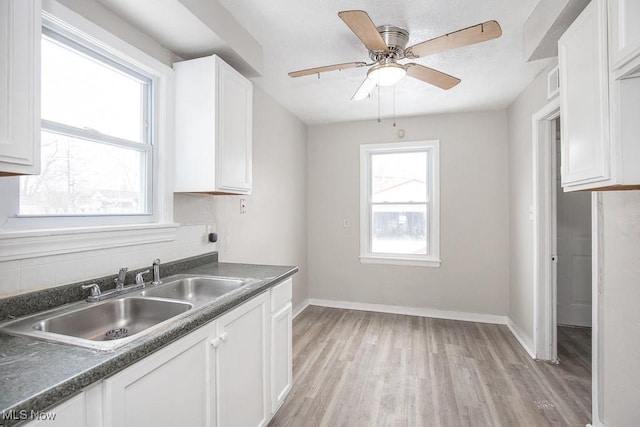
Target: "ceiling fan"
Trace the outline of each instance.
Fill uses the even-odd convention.
[[[494,19],[407,47],[409,36],[408,30],[390,25],[375,26],[367,13],[361,10],[340,11],[338,15],[363,43],[369,52],[369,56],[373,62],[351,62],[318,67],[290,72],[289,77],[299,77],[337,70],[360,67],[371,67],[367,72],[367,76],[351,100],[360,100],[366,98],[375,86],[392,86],[406,75],[446,90],[460,84],[460,79],[428,67],[412,62],[404,64],[398,64],[398,60],[418,58],[460,47],[494,39],[500,37],[502,33],[500,25]]]

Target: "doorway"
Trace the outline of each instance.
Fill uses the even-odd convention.
[[[555,256],[551,257],[556,264],[556,335],[557,361],[579,365],[584,369],[591,370],[592,277],[591,196],[590,192],[564,192],[561,186],[559,158],[561,152],[560,121],[559,117],[554,120],[555,137],[552,150],[555,155],[552,161],[555,178],[555,225],[552,229],[551,238],[556,240]]]
[[[567,332],[580,332],[574,326],[591,323],[590,346],[582,347],[584,357],[581,362],[588,363],[591,370],[592,421],[596,422],[599,418],[598,402],[599,398],[600,371],[598,367],[599,317],[600,260],[602,252],[602,198],[599,192],[585,192],[575,208],[564,207],[564,193],[559,185],[560,176],[559,171],[559,134],[560,100],[556,98],[532,116],[533,168],[533,204],[531,208],[531,217],[533,224],[534,353],[536,359],[558,363],[558,337],[565,342],[572,338]],[[572,216],[575,209],[580,210],[579,227],[575,231],[572,225],[559,224],[557,219]],[[589,279],[589,287],[574,289],[580,281],[580,275]],[[568,329],[558,329],[558,323],[574,324]],[[585,340],[578,336],[578,341],[584,344]],[[585,227],[590,229],[590,233],[585,233]]]

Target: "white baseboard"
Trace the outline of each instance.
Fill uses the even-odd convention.
[[[593,420],[591,424],[587,424],[586,427],[606,427],[606,426],[602,421],[598,420]]]
[[[296,307],[294,308],[292,316],[294,319],[305,309],[310,305],[310,301],[311,300],[307,299],[300,304]]]
[[[511,332],[523,348],[530,356],[533,359],[535,359],[535,352],[524,338],[524,334],[520,329],[511,319],[512,318],[507,317],[507,325]]]
[[[367,311],[407,315],[445,319],[477,322],[495,324],[506,324],[507,320],[506,316],[441,310],[428,308],[414,307],[397,306],[378,304],[353,302],[343,301],[329,300],[310,298],[309,305]]]

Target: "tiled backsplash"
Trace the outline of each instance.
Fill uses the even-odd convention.
[[[74,253],[11,261],[0,262],[0,297],[18,294],[117,273],[118,269],[126,266],[131,270],[150,266],[155,258],[160,258],[163,263],[179,259],[198,255],[217,250],[217,244],[208,242],[206,238],[206,225],[185,225],[178,229],[176,240],[168,242],[164,242]]]

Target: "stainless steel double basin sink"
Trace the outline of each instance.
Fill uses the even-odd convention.
[[[247,279],[227,278],[221,277],[193,275],[178,275],[164,279],[163,283],[99,302],[95,303],[79,302],[6,323],[0,329],[10,334],[23,335],[46,340],[102,350],[112,350],[154,331],[184,315],[194,308],[207,304],[254,281]]]

